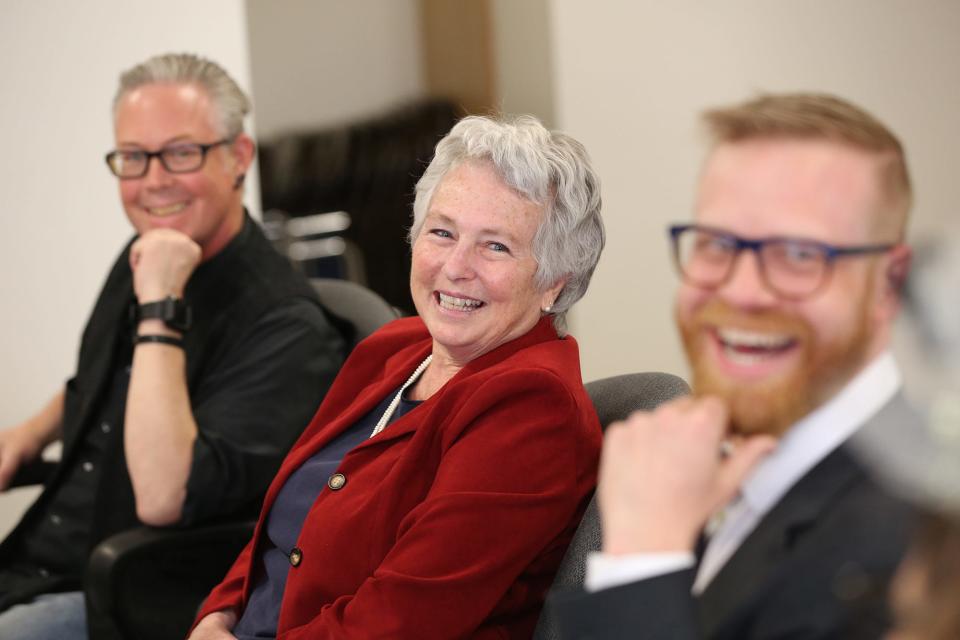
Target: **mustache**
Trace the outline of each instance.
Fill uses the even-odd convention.
[[[734,327],[738,329],[747,331],[789,333],[800,338],[805,338],[812,335],[812,329],[808,323],[795,315],[778,310],[771,309],[767,310],[747,311],[736,309],[721,300],[715,299],[710,301],[699,310],[691,319],[691,326],[709,326]]]

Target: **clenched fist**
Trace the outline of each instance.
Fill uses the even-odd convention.
[[[130,252],[130,264],[133,275],[133,283],[135,295],[141,304],[156,301],[170,296],[181,298],[188,280],[201,260],[201,247],[184,233],[170,229],[155,229],[145,232],[132,246]]]
[[[692,398],[686,397],[663,405],[652,413],[635,412],[625,421],[612,424],[607,430],[603,447],[598,490],[598,499],[603,525],[603,551],[614,554],[688,551],[693,548],[697,535],[713,512],[731,500],[752,468],[775,447],[776,441],[770,436],[755,436],[739,441],[729,455],[721,455],[721,445],[728,436],[728,410],[718,397]]]

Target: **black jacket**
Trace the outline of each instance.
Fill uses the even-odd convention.
[[[906,546],[911,521],[909,506],[882,489],[843,446],[807,473],[769,512],[699,596],[690,595],[696,572],[691,568],[592,593],[560,594],[551,601],[550,611],[555,615],[564,640],[608,639],[656,640],[758,640],[875,639],[887,628],[887,586]],[[916,420],[899,395],[881,413],[885,420]]]

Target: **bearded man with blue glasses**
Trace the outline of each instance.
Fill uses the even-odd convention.
[[[885,587],[902,553],[909,520],[908,508],[877,486],[848,451],[849,440],[881,421],[915,422],[900,393],[900,373],[887,347],[911,253],[902,241],[912,194],[901,144],[886,127],[858,107],[830,95],[768,95],[705,115],[714,142],[700,178],[694,223],[670,227],[674,257],[681,279],[674,314],[692,370],[694,396],[669,403],[652,414],[637,414],[607,430],[598,493],[603,525],[603,551],[588,558],[586,592],[563,597],[556,608],[566,638],[772,639],[879,637],[886,626]]]

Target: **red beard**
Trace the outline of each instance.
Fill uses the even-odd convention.
[[[832,397],[860,368],[866,360],[871,338],[867,299],[859,301],[857,322],[847,336],[823,343],[810,324],[799,316],[780,311],[744,312],[735,310],[717,298],[705,304],[688,322],[677,319],[688,361],[691,365],[695,395],[713,395],[724,399],[729,405],[732,433],[745,435],[763,433],[780,436],[793,424]],[[799,349],[800,363],[775,375],[751,381],[737,381],[718,369],[712,351],[713,329],[719,327],[733,327],[743,330],[791,335],[794,342],[790,349]]]

